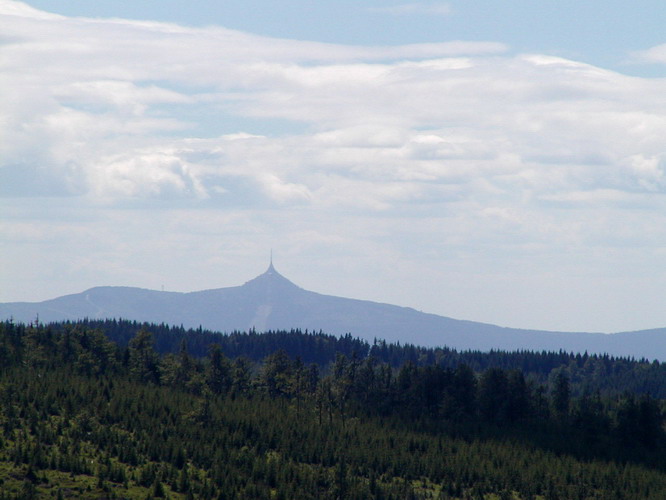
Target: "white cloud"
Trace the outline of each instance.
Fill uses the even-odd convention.
[[[496,195],[515,200],[515,192],[527,193],[527,199],[556,196],[555,190],[599,189],[660,190],[659,168],[646,166],[635,158],[658,158],[662,152],[662,133],[666,120],[666,103],[661,82],[631,78],[566,59],[541,56],[488,56],[502,47],[459,42],[384,48],[349,47],[263,38],[220,28],[191,29],[163,23],[75,19],[46,15],[15,2],[4,3],[4,24],[17,41],[5,45],[3,94],[17,97],[3,113],[3,155],[10,170],[19,164],[41,163],[77,179],[75,191],[86,190],[98,197],[175,195],[203,199],[233,189],[220,184],[220,179],[243,178],[257,185],[268,198],[278,202],[297,198],[306,203],[316,203],[312,193],[327,191],[331,171],[343,182],[429,182],[453,184],[472,190],[484,183]],[[230,124],[238,117],[300,122],[309,132],[281,137],[228,136],[185,144],[180,138],[199,123],[189,108],[204,105]],[[373,206],[390,207],[391,193],[400,203],[414,187],[367,190],[378,194]],[[440,8],[434,4],[409,4],[399,8]]]
[[[269,173],[265,173],[259,179],[264,189],[270,198],[281,203],[286,203],[292,201],[308,201],[312,198],[312,194],[306,186],[300,184],[285,182],[276,175]]]
[[[152,151],[136,152],[130,156],[120,155],[109,158],[101,158],[99,163],[93,166],[89,172],[91,193],[95,198],[104,199],[111,197],[174,197],[189,196],[197,198],[206,198],[207,194],[200,179],[192,172],[193,168],[173,151]]]
[[[428,277],[458,275],[453,260],[469,273],[477,292],[491,275],[515,272],[527,298],[540,266],[568,266],[565,256],[575,255],[602,274],[640,247],[644,258],[658,267],[664,242],[662,207],[665,159],[666,91],[664,80],[635,78],[566,59],[534,54],[512,56],[502,44],[487,42],[451,42],[390,47],[359,47],[266,38],[221,28],[190,28],[163,23],[73,18],[44,14],[15,1],[0,2],[0,29],[5,37],[0,64],[0,93],[13,97],[0,108],[0,196],[23,207],[3,227],[17,237],[8,259],[25,268],[29,252],[20,253],[36,238],[57,238],[60,228],[79,239],[98,238],[103,244],[85,243],[92,268],[95,258],[108,259],[117,276],[124,268],[152,280],[162,270],[147,261],[165,237],[177,260],[192,252],[201,264],[192,263],[189,275],[206,274],[205,264],[228,265],[235,257],[248,259],[278,238],[295,255],[313,255],[323,247],[349,258],[346,265],[355,280],[364,264],[370,270],[378,253],[412,271],[424,261]],[[18,194],[51,213],[51,196],[66,196],[75,206],[55,222],[17,201]],[[71,248],[62,238],[51,262],[55,267]],[[147,212],[131,212],[131,229],[121,226],[133,204],[145,204]],[[141,240],[142,227],[151,237],[129,253],[123,241]],[[95,213],[95,220],[71,222],[72,213]],[[619,253],[616,259],[595,256],[599,248]],[[410,4],[410,9],[446,8],[438,4]],[[157,231],[151,218],[156,211],[165,230]],[[182,270],[185,287],[198,288]],[[171,269],[168,253],[162,256],[164,269]],[[453,304],[457,299],[450,292],[440,291]],[[617,230],[614,219],[630,229]],[[206,243],[218,236],[225,244]]]
[[[662,63],[666,63],[666,44],[665,44],[655,46],[643,51],[634,52],[633,55],[634,59],[643,62],[656,63],[660,64]]]

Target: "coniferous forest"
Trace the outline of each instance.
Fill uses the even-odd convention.
[[[613,499],[666,498],[666,437],[663,426],[666,366],[658,362],[563,352],[460,352],[363,340],[302,331],[228,334],[114,320],[39,324],[0,323],[0,499],[58,498],[349,499]]]

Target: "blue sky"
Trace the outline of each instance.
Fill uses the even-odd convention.
[[[263,271],[273,247],[276,267],[297,284],[324,293],[388,302],[454,317],[516,327],[607,332],[666,326],[666,201],[666,35],[666,10],[660,2],[419,2],[281,2],[279,10],[270,2],[125,2],[0,0],[0,91],[4,97],[0,110],[0,252],[3,302],[42,300],[100,285],[125,285],[182,291],[238,285]]]
[[[321,1],[293,0],[281,2],[278,9],[273,2],[254,0],[243,2],[224,2],[198,1],[186,6],[175,0],[127,1],[107,2],[38,0],[28,4],[48,11],[73,16],[112,17],[170,22],[191,26],[217,25],[267,36],[345,44],[378,45],[393,45],[454,40],[499,41],[515,52],[535,52],[574,58],[580,61],[637,74],[664,74],[663,67],[635,63],[630,54],[663,43],[663,27],[666,23],[666,8],[659,0],[648,0],[629,4],[624,1],[581,1],[537,2],[530,0],[509,0],[500,2],[489,0],[436,2],[366,1]]]

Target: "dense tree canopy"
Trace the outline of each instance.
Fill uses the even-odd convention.
[[[466,353],[376,343],[372,347],[352,338],[298,332],[240,333],[197,344],[207,349],[193,353],[190,344],[199,342],[205,332],[181,335],[172,350],[158,352],[160,327],[134,324],[134,334],[122,342],[114,342],[102,325],[118,329],[121,322],[20,325],[0,322],[0,498],[35,498],[49,495],[74,498],[447,498],[599,498],[664,498],[666,494],[666,440],[663,427],[663,401],[643,391],[618,390],[636,383],[651,387],[663,366],[640,361],[558,353]],[[616,380],[593,392],[590,380],[601,367]],[[226,350],[233,337],[234,350]],[[256,352],[268,352],[258,360]]]

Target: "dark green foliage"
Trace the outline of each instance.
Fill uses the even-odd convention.
[[[309,364],[279,347],[255,364],[249,352],[233,359],[218,345],[207,346],[206,358],[193,354],[190,339],[182,337],[175,351],[159,356],[154,349],[156,333],[138,324],[133,336],[121,348],[106,339],[102,331],[75,324],[25,326],[0,322],[0,498],[302,498],[307,499],[510,498],[666,498],[666,464],[662,401],[641,393],[591,392],[582,372],[605,358],[572,358],[560,353],[552,356],[565,362],[542,373],[536,364],[531,371],[514,367],[524,352],[502,367],[469,352],[469,358],[450,351],[446,354],[471,363],[448,364],[441,359],[407,359],[398,366],[361,352],[338,351],[327,363]],[[608,365],[609,373],[653,373],[659,366],[617,359]],[[490,353],[489,360],[511,360],[511,354]],[[384,345],[380,348],[410,357],[411,349],[400,351]],[[261,335],[251,333],[253,345],[261,345]]]
[[[490,368],[481,375],[479,386],[478,401],[480,415],[484,420],[502,424],[508,421],[509,398],[507,373],[503,370],[498,368]]]
[[[159,358],[153,347],[153,336],[151,332],[146,329],[141,328],[128,344],[128,363],[130,372],[139,382],[146,382],[159,383],[160,379]]]
[[[211,344],[218,344],[225,355],[232,359],[243,356],[253,361],[259,361],[282,348],[292,358],[300,357],[305,364],[315,363],[324,365],[333,360],[338,352],[351,356],[354,352],[365,357],[369,349],[368,343],[348,335],[340,337],[318,333],[298,330],[284,331],[271,331],[259,334],[254,331],[246,332],[235,332],[225,335],[201,329],[187,329],[162,324],[158,325],[124,320],[82,320],[75,323],[64,322],[51,325],[55,331],[77,324],[88,329],[98,329],[105,332],[108,338],[122,347],[127,346],[139,329],[149,330],[153,335],[155,349],[159,354],[178,353],[185,339],[187,343],[188,351],[193,357],[202,358],[208,355]]]
[[[233,383],[233,377],[231,364],[226,356],[224,356],[218,344],[211,344],[210,348],[209,363],[206,372],[206,382],[210,389],[216,394],[224,394],[229,392]]]
[[[338,353],[361,360],[372,358],[379,363],[385,363],[396,370],[409,361],[417,366],[439,366],[455,370],[461,364],[467,365],[473,372],[480,373],[490,368],[521,371],[527,380],[545,384],[561,371],[569,378],[572,397],[599,392],[605,396],[620,396],[626,391],[636,395],[648,394],[655,398],[666,399],[666,363],[583,353],[521,351],[517,352],[493,351],[489,352],[469,351],[459,352],[445,347],[427,348],[406,344],[391,344],[377,339],[372,345],[348,334],[341,337],[299,330],[266,332],[261,334],[254,332],[222,334],[200,329],[188,330],[163,324],[159,325],[123,320],[82,320],[75,323],[65,322],[48,325],[46,330],[50,336],[76,328],[101,332],[120,347],[126,347],[139,329],[151,332],[155,350],[159,355],[180,353],[185,340],[189,356],[200,359],[209,356],[211,345],[218,345],[222,353],[231,360],[242,357],[257,363],[282,348],[291,359],[300,358],[306,366],[314,363],[324,368],[334,361]],[[11,337],[0,343],[0,360],[23,350],[24,346],[17,345],[17,336]],[[13,325],[15,335],[30,329],[22,325]]]
[[[557,416],[562,419],[566,418],[568,416],[570,407],[570,389],[569,380],[566,374],[562,370],[556,374],[552,398],[554,411]]]

